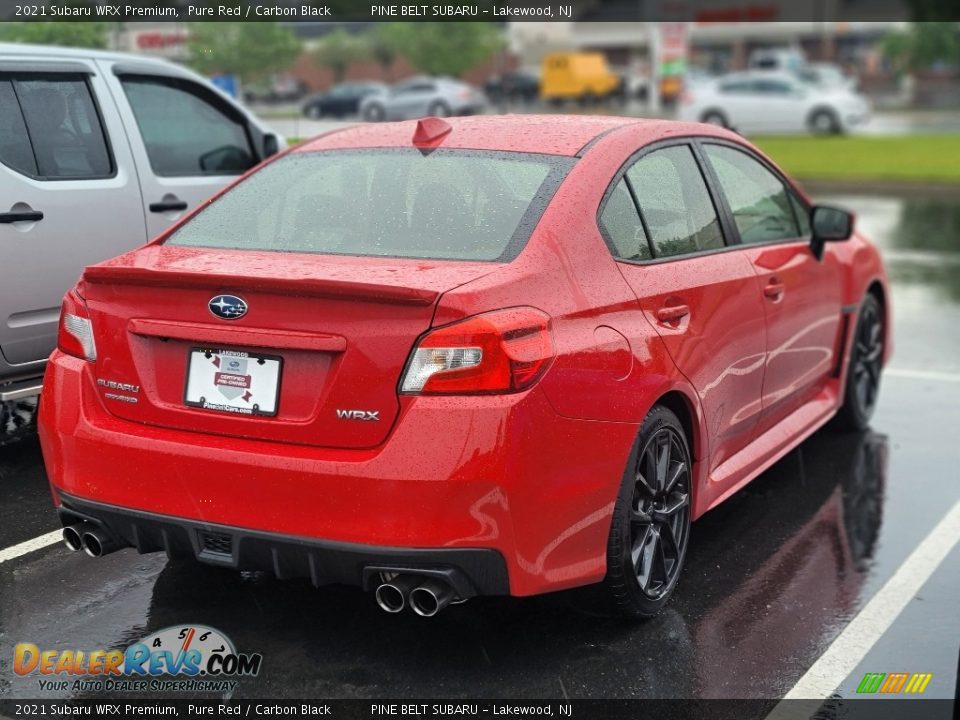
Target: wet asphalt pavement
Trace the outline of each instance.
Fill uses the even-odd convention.
[[[27,641],[46,648],[121,648],[154,631],[176,624],[201,623],[223,630],[242,652],[263,652],[264,666],[258,678],[242,680],[235,697],[440,698],[778,698],[788,691],[892,575],[960,497],[960,204],[848,197],[823,199],[849,206],[884,251],[894,286],[895,355],[885,377],[872,432],[846,435],[823,429],[741,492],[695,524],[686,568],[673,600],[658,618],[630,626],[609,617],[590,588],[529,599],[482,598],[448,609],[432,620],[379,612],[371,596],[345,587],[312,588],[308,584],[167,561],[163,555],[140,556],[128,549],[96,561],[56,545],[0,563],[0,698],[37,697],[36,677],[19,678],[11,670],[13,644]],[[839,689],[852,695],[864,672],[933,672],[926,696],[953,697],[960,639],[960,547],[955,547],[928,582],[912,590],[906,608]],[[36,439],[0,451],[0,550],[57,528]]]

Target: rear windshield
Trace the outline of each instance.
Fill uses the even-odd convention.
[[[519,252],[560,182],[572,166],[573,158],[514,153],[444,150],[422,153],[414,148],[294,153],[274,162],[249,177],[199,213],[165,241],[170,245],[200,247],[373,256],[473,260],[509,260]]]

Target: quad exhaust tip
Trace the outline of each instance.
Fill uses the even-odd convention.
[[[82,534],[87,530],[88,523],[80,523],[75,525],[64,527],[62,533],[62,537],[65,545],[70,551],[75,552],[83,549],[83,545]]]
[[[442,610],[455,599],[455,594],[450,585],[436,579],[429,579],[411,591],[408,601],[412,610],[421,617],[432,617]]]
[[[98,528],[93,527],[82,534],[83,548],[87,555],[94,558],[99,558],[117,549],[117,545],[110,536]]]
[[[380,608],[389,613],[399,613],[406,608],[410,592],[419,582],[418,578],[408,575],[398,575],[393,579],[378,586],[375,593],[376,601]]]
[[[90,522],[82,522],[77,524],[65,527],[62,532],[64,544],[70,550],[75,552],[81,550],[91,557],[98,558],[117,550],[119,546],[111,535]]]
[[[433,617],[452,602],[456,600],[456,593],[448,583],[436,578],[424,578],[411,575],[397,575],[391,580],[384,582],[377,587],[375,595],[378,606],[386,612],[393,614],[400,613],[408,606],[420,617]]]

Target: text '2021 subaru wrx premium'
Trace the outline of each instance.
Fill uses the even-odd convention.
[[[889,354],[889,291],[880,258],[843,210],[817,205],[753,146],[727,130],[698,124],[616,118],[525,116],[425,120],[346,129],[322,136],[261,165],[150,244],[88,269],[63,302],[58,348],[52,355],[41,403],[41,442],[67,545],[97,556],[125,547],[191,557],[210,564],[362,586],[388,611],[433,615],[449,603],[479,595],[530,595],[601,582],[620,611],[631,618],[655,615],[675,588],[689,545],[690,523],[738,490],[835,415],[847,426],[866,427],[876,402],[881,370]]]

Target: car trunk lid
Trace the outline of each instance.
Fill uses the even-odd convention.
[[[492,271],[492,263],[457,262],[188,248],[154,245],[86,269],[80,288],[90,311],[98,353],[95,376],[104,405],[113,415],[142,423],[206,433],[341,448],[371,448],[384,441],[400,409],[396,386],[415,341],[429,326],[440,294]],[[244,300],[247,312],[237,319],[221,319],[207,306],[220,295]]]

